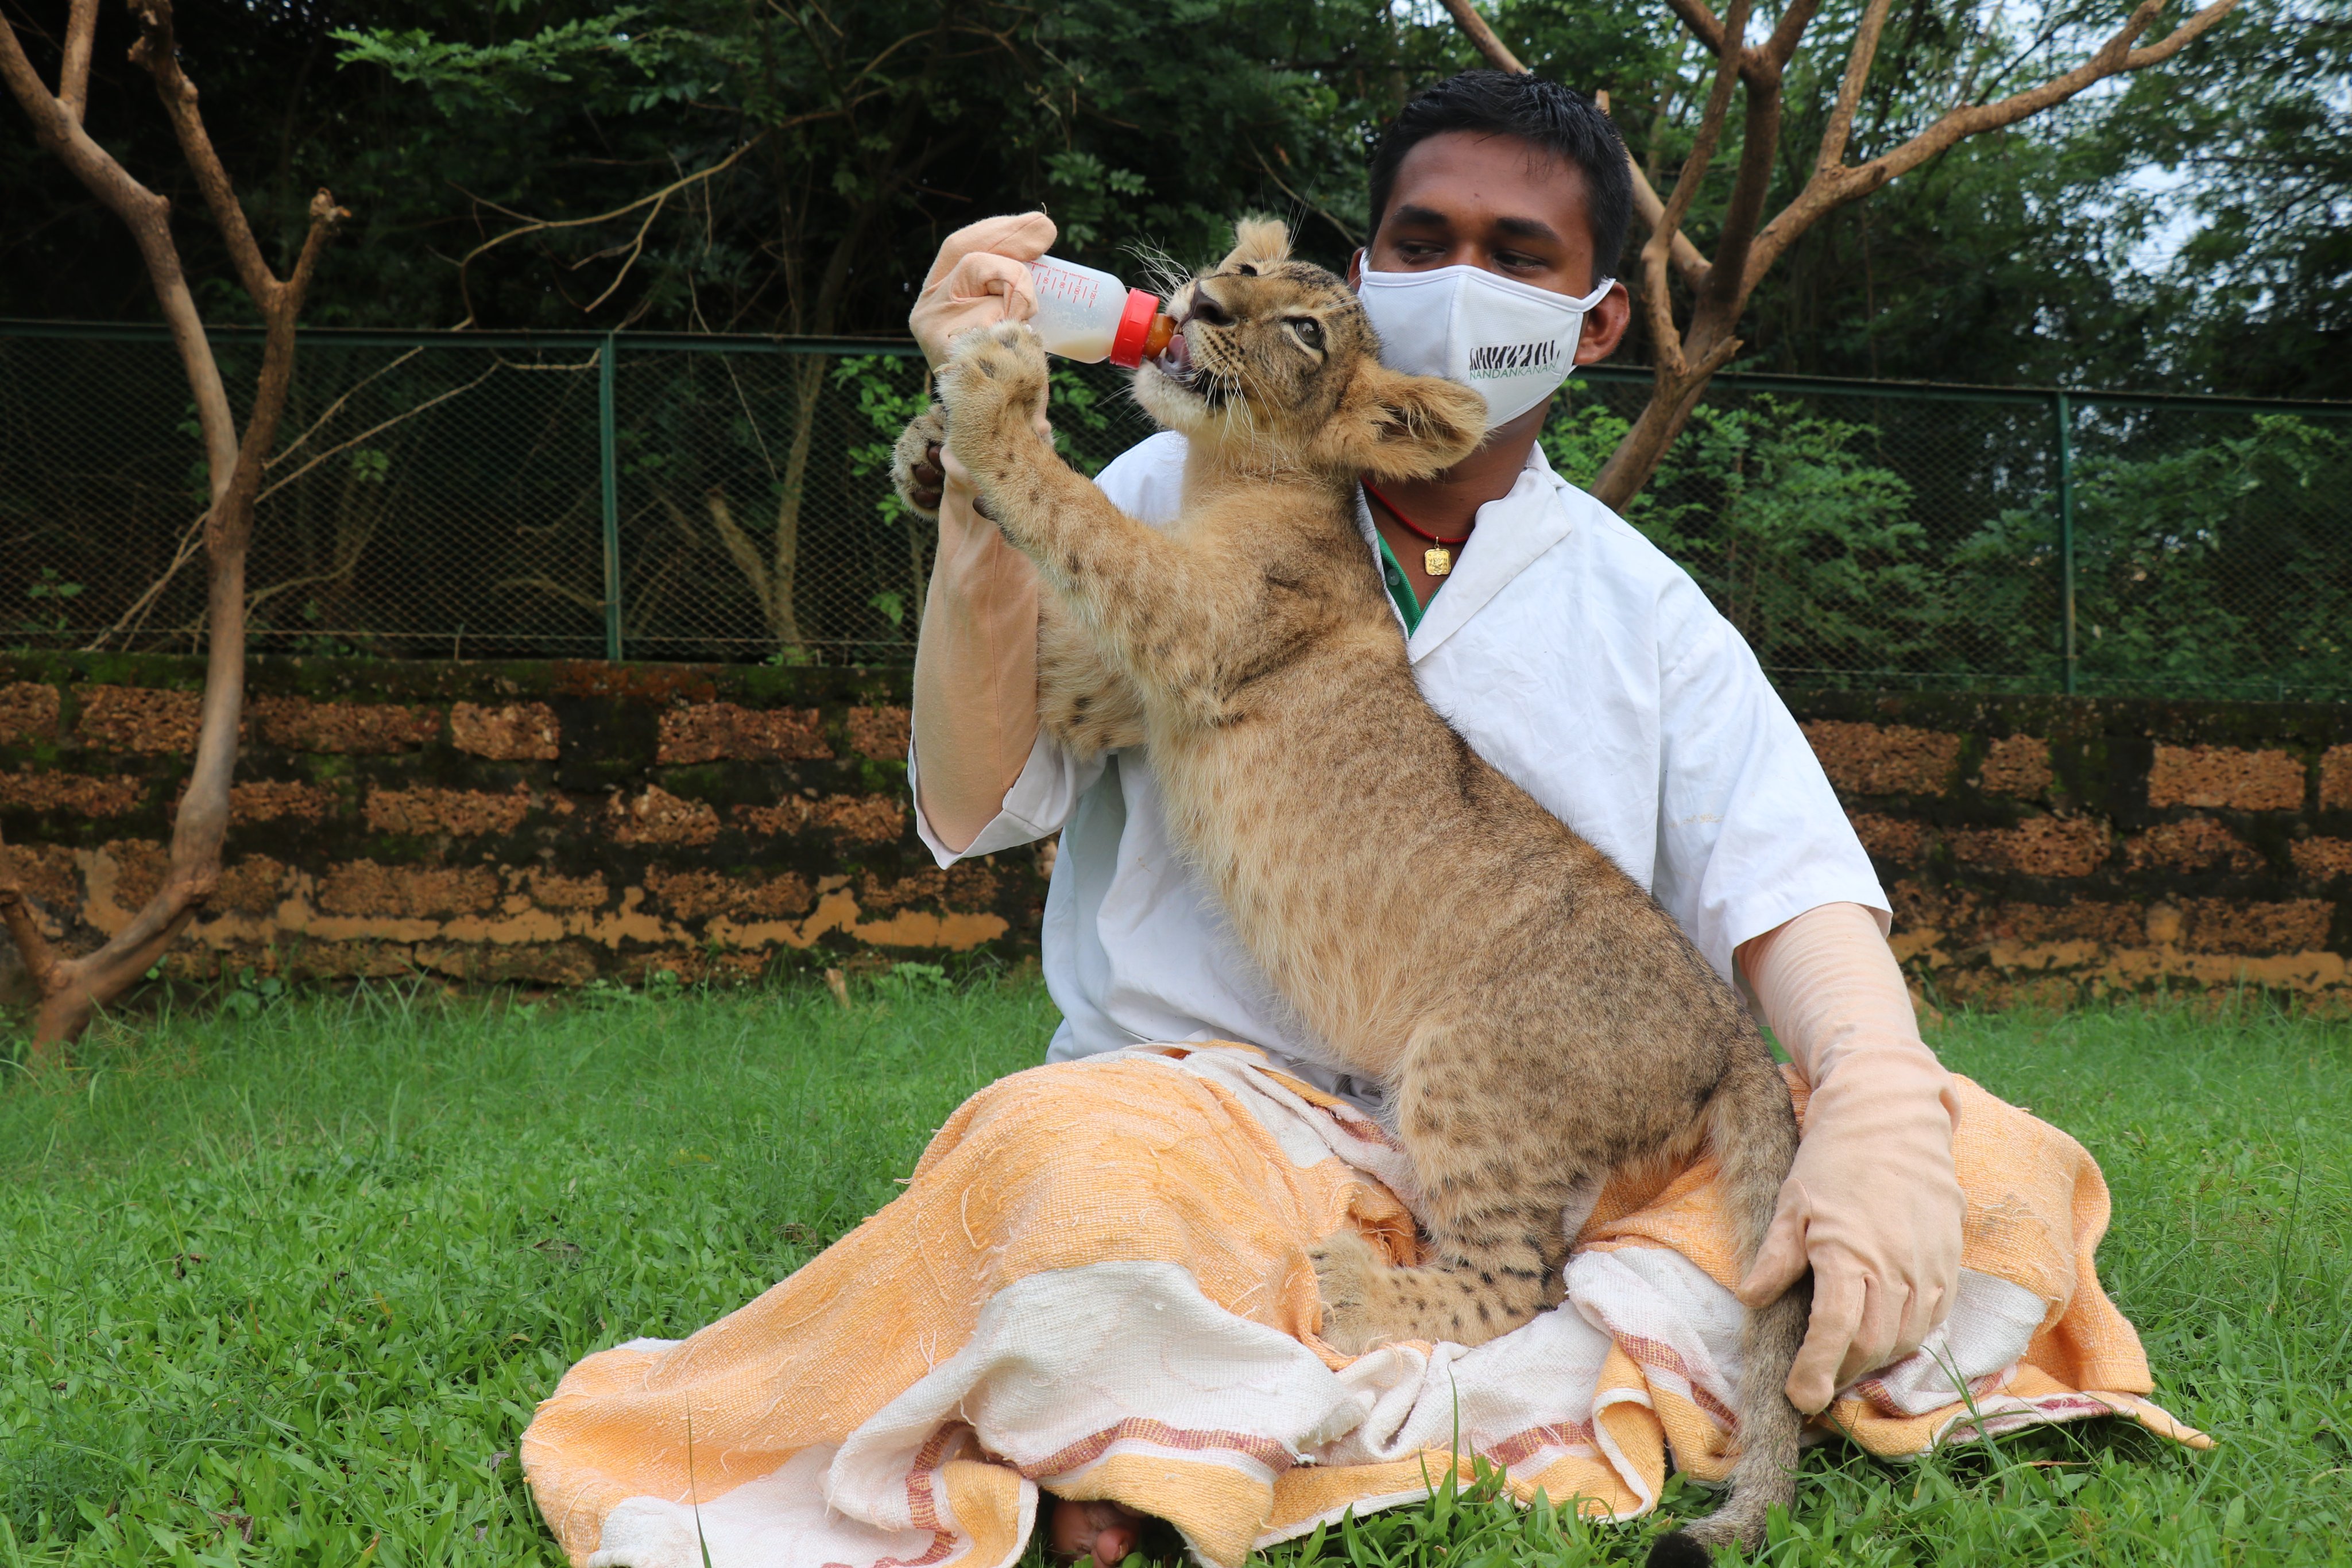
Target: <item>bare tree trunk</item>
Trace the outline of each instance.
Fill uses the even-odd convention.
[[[803,644],[794,601],[802,509],[818,409],[829,360],[823,356],[806,355],[794,368],[794,426],[782,467],[772,549],[771,592],[774,599],[770,622],[782,646],[797,648]]]
[[[1958,104],[1916,135],[1862,164],[1844,162],[1855,116],[1887,16],[1890,0],[1865,0],[1811,175],[1798,193],[1769,223],[1761,221],[1779,146],[1783,78],[1815,16],[1820,0],[1790,0],[1763,44],[1746,45],[1749,0],[1733,0],[1727,16],[1718,20],[1706,0],[1664,0],[1687,31],[1718,62],[1715,83],[1701,116],[1693,149],[1669,197],[1661,198],[1644,170],[1629,157],[1636,214],[1651,235],[1643,250],[1643,298],[1656,365],[1651,399],[1591,486],[1595,498],[1620,509],[1644,487],[1714,376],[1738,350],[1738,322],[1757,285],[1795,240],[1827,214],[1872,193],[1969,136],[2014,124],[2071,98],[2101,79],[2161,63],[2224,17],[2238,0],[2210,0],[2152,46],[2136,47],[2160,11],[2164,0],[2141,0],[2118,29],[2079,65],[2032,88],[1987,104]],[[1739,162],[1712,259],[1701,255],[1681,228],[1722,134],[1735,84],[1746,95]],[[1527,70],[1467,0],[1440,0],[1475,47],[1498,69],[1519,74]],[[1679,282],[1690,299],[1685,328],[1675,326],[1672,287]]]
[[[251,416],[241,438],[170,232],[170,202],[133,180],[80,126],[98,0],[73,0],[58,90],[51,95],[24,53],[13,25],[0,20],[0,78],[31,119],[36,139],[126,223],[142,253],[187,375],[205,446],[211,506],[204,526],[208,565],[206,677],[196,753],[174,821],[168,864],[160,889],[101,948],[79,958],[61,957],[50,946],[19,883],[0,870],[0,914],[41,997],[33,1034],[37,1051],[49,1051],[79,1036],[98,1007],[118,996],[150,968],[209,898],[218,883],[242,709],[246,617],[246,560],[262,471],[286,403],[293,369],[296,321],[323,246],[345,214],[322,189],[310,202],[309,232],[289,277],[280,281],[266,265],[196,109],[197,92],[178,67],[169,0],[130,0],[141,34],[131,57],[148,70],[244,285],[265,318],[265,353]]]

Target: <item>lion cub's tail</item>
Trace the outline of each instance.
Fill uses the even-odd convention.
[[[1657,1541],[1649,1558],[1650,1568],[1705,1568],[1715,1547],[1729,1544],[1750,1549],[1763,1539],[1769,1507],[1792,1500],[1803,1418],[1785,1396],[1785,1383],[1807,1328],[1811,1298],[1810,1275],[1770,1305],[1748,1313],[1743,1330],[1741,1382],[1738,1400],[1738,1451],[1728,1492],[1716,1512]],[[1719,1189],[1740,1233],[1742,1267],[1751,1264],[1771,1222],[1780,1190],[1795,1156],[1799,1134],[1786,1086],[1760,1039],[1744,1020],[1738,1060],[1707,1106],[1708,1135],[1719,1165]]]

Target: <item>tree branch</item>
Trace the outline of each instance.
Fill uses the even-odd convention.
[[[197,89],[180,70],[170,0],[130,0],[130,7],[140,25],[140,37],[129,57],[150,73],[185,158],[194,172],[243,286],[257,303],[266,308],[280,286],[267,264],[199,113]]]
[[[1736,323],[1741,301],[1733,298],[1760,221],[1774,173],[1780,141],[1783,77],[1778,65],[1767,62],[1767,68],[1747,82],[1745,121],[1739,162],[1721,222],[1708,288],[1700,295],[1693,327],[1728,333]]]
[[[581,227],[604,223],[652,204],[657,212],[669,196],[719,174],[768,139],[766,131],[741,145],[719,162],[675,181],[659,189],[609,211],[573,220],[529,220],[477,246],[461,258],[458,265],[461,297],[467,300],[467,315],[460,328],[472,325],[474,315],[468,285],[470,263],[489,251],[530,234]],[[835,110],[794,117],[787,125],[835,117]],[[600,295],[596,302],[600,304],[605,296]]]
[[[0,875],[0,917],[36,979],[42,998],[35,1027],[36,1048],[48,1048],[78,1037],[96,1008],[135,983],[178,936],[218,885],[242,710],[245,647],[247,550],[262,473],[291,388],[296,321],[324,246],[345,214],[322,189],[310,204],[310,228],[290,277],[281,283],[267,267],[197,111],[195,89],[178,69],[168,0],[129,0],[142,29],[132,57],[148,69],[247,288],[266,322],[263,364],[250,417],[241,441],[172,237],[168,203],[135,181],[87,135],[74,104],[48,94],[26,58],[13,25],[0,21],[0,76],[33,120],[36,139],[126,223],[142,252],[187,371],[206,446],[211,504],[203,525],[211,570],[207,595],[207,664],[195,757],[174,818],[169,862],[162,884],[131,920],[95,952],[67,961],[55,957],[14,876]],[[62,91],[77,88],[71,38]],[[80,47],[80,88],[87,89],[88,45]],[[77,26],[90,17],[81,0],[72,13]]]
[[[83,185],[125,224],[141,252],[189,382],[206,453],[210,495],[215,504],[224,493],[236,457],[236,433],[225,389],[169,233],[169,202],[140,183],[90,138],[63,103],[50,96],[24,54],[13,26],[0,20],[0,76],[32,121],[36,142],[58,157]]]
[[[1830,211],[1867,195],[1964,139],[2013,124],[2074,97],[2095,82],[2164,61],[2225,17],[2239,0],[2216,0],[2187,17],[2173,32],[2152,46],[2135,48],[2133,44],[2153,23],[2163,0],[2143,0],[2118,30],[2080,65],[2055,78],[1992,103],[1955,109],[1906,141],[1862,165],[1818,168],[1797,196],[1759,233],[1742,281],[1744,298],[1793,241]]]
[[[1705,256],[1678,227],[1672,233],[1670,260],[1675,275],[1681,278],[1685,287],[1695,292],[1704,285],[1711,267]],[[1641,166],[1628,154],[1635,215],[1646,231],[1655,231],[1664,214],[1664,204]]]
[[[64,47],[58,102],[75,126],[79,126],[85,119],[89,77],[98,11],[98,0],[72,0]]]
[[[1704,0],[1667,0],[1668,8],[1681,20],[1697,41],[1711,53],[1720,57],[1724,51],[1725,28]]]
[[[1853,119],[1873,63],[1889,8],[1889,0],[1869,0],[1859,24],[1841,84],[1824,129],[1817,161],[1817,169],[1832,170],[1843,164]]]
[[[1502,42],[1468,0],[1440,0],[1476,49],[1496,69],[1514,75],[1528,74],[1528,69]]]

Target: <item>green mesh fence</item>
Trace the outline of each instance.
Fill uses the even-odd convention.
[[[927,580],[930,530],[889,495],[887,447],[923,394],[921,366],[905,344],[656,336],[318,333],[304,334],[289,413],[257,515],[251,575],[255,648],[394,657],[523,656],[888,664],[911,659]],[[1690,570],[1782,685],[2352,699],[2352,408],[1720,376],[1628,518]],[[159,330],[0,322],[0,643],[45,647],[190,648],[200,641],[205,563],[194,547],[205,487],[191,405],[175,353]],[[1578,376],[1544,435],[1555,465],[1587,480],[1646,397],[1644,372],[1604,368]],[[1066,366],[1055,372],[1055,425],[1068,456],[1091,472],[1150,432],[1114,371]],[[215,345],[232,389],[251,387],[258,339],[224,331]]]

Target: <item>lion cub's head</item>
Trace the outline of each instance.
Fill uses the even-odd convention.
[[[1486,432],[1486,404],[1476,392],[1441,378],[1403,375],[1379,363],[1380,343],[1355,296],[1339,277],[1312,264],[1289,258],[1287,234],[1279,222],[1245,220],[1236,225],[1236,247],[1216,268],[1182,287],[1170,304],[1180,329],[1162,353],[1138,370],[1137,399],[1160,423],[1184,434],[1194,445],[1214,444],[1243,467],[1300,466],[1351,476],[1421,476],[1444,469],[1474,450]]]

